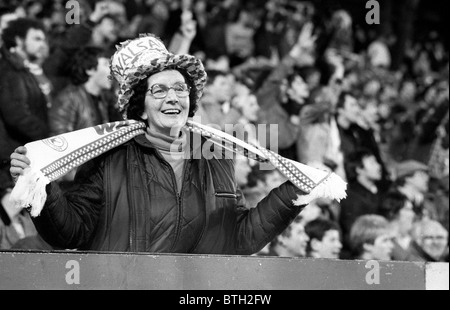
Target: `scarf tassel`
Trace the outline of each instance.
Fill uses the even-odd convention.
[[[50,181],[40,170],[36,170],[31,168],[27,168],[22,176],[18,178],[18,180],[11,194],[10,199],[19,210],[31,208],[31,212],[30,213],[32,217],[38,217],[42,210],[47,198],[46,187],[50,182]]]
[[[333,199],[339,202],[347,197],[346,191],[347,187],[347,183],[341,178],[336,174],[332,173],[321,183],[314,188],[309,194],[305,195],[299,195],[297,200],[293,201],[294,206],[303,206],[308,204],[315,200],[320,198],[324,198]]]

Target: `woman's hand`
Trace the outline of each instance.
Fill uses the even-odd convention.
[[[19,176],[24,174],[25,169],[30,167],[31,162],[30,161],[26,156],[27,150],[24,146],[17,148],[14,153],[10,156],[11,160],[11,164],[10,173],[14,181],[16,184]]]

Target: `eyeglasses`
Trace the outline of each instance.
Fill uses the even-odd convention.
[[[189,96],[191,89],[186,83],[178,83],[171,87],[161,84],[156,84],[151,87],[147,92],[150,92],[152,96],[156,99],[162,99],[166,98],[170,89],[173,89],[178,97],[180,98],[184,98]]]

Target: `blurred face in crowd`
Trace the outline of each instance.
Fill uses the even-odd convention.
[[[147,119],[150,130],[170,136],[177,134],[186,123],[189,115],[190,102],[189,95],[185,97],[178,96],[174,89],[169,89],[165,98],[158,99],[153,95],[151,94],[151,90],[159,90],[163,87],[176,87],[186,83],[185,79],[179,71],[173,70],[168,70],[150,76],[148,80],[148,91],[145,100],[145,111],[142,119]]]
[[[406,82],[405,82],[400,92],[400,96],[401,100],[407,103],[409,102],[413,102],[415,98],[416,94],[416,87],[414,83],[415,82],[408,81]]]
[[[370,259],[382,261],[391,261],[391,254],[394,247],[391,234],[387,230],[385,233],[380,235],[375,241],[374,244],[364,244],[365,254],[365,259]]]
[[[114,19],[110,18],[103,18],[101,22],[96,27],[97,31],[101,34],[104,39],[109,42],[115,42],[118,38],[118,25],[116,21]]]
[[[364,117],[367,123],[371,125],[372,128],[374,128],[378,122],[380,118],[379,114],[379,110],[376,102],[370,102],[366,107],[363,112],[364,113]]]
[[[380,91],[381,87],[380,83],[377,81],[374,80],[367,83],[364,88],[364,95],[368,97],[375,97],[378,93]]]
[[[385,103],[390,102],[396,99],[398,95],[398,91],[395,88],[395,87],[389,85],[385,85],[383,89],[380,96],[380,103]]]
[[[37,29],[30,29],[24,39],[16,38],[17,46],[18,49],[22,55],[32,62],[45,59],[48,54],[48,46],[45,33],[41,30]]]
[[[230,76],[224,75],[221,75],[217,76],[212,84],[208,86],[210,93],[214,95],[216,99],[220,102],[226,102],[230,100],[232,95],[232,84]]]
[[[103,90],[107,90],[111,88],[112,84],[111,80],[109,79],[110,71],[109,63],[109,59],[102,57],[98,58],[98,63],[97,68],[92,70],[88,70],[88,75],[90,76],[90,80],[91,80],[97,85],[99,89]]]
[[[335,230],[330,230],[325,233],[323,238],[321,241],[316,239],[311,240],[311,247],[313,251],[317,256],[319,258],[335,259],[339,259],[342,248],[343,247],[340,239],[340,235],[339,231]]]
[[[448,82],[444,81],[437,85],[430,88],[426,93],[424,98],[427,103],[432,106],[437,106],[441,104],[444,100],[448,100],[449,96],[449,91]]]
[[[339,109],[339,115],[351,123],[358,123],[360,120],[362,116],[362,111],[357,101],[354,97],[347,95],[345,99],[344,105],[343,108]]]
[[[281,235],[278,237],[279,244],[286,250],[290,257],[306,257],[306,253],[307,247],[309,241],[309,237],[306,233],[304,227],[301,223],[295,223],[295,222],[291,224],[291,231],[289,236],[285,236]]]
[[[306,81],[307,84],[309,89],[314,89],[320,85],[321,74],[320,71],[315,71],[309,75]]]
[[[297,75],[292,82],[287,92],[288,97],[299,104],[303,104],[310,94],[308,86],[302,78],[298,75]]]
[[[343,80],[342,83],[342,90],[347,92],[352,90],[354,88],[358,81],[358,76],[356,73],[352,72],[348,74],[347,74]]]
[[[392,110],[391,111],[391,106],[387,103],[380,103],[379,107],[378,108],[378,117],[383,120],[388,120],[391,114]]]
[[[258,120],[258,113],[260,110],[257,99],[255,95],[248,95],[247,98],[246,102],[242,107],[242,114],[244,118],[251,122],[257,122]]]
[[[245,187],[248,183],[248,177],[252,171],[247,158],[238,156],[236,160],[235,171],[235,175],[237,184],[241,187]]]
[[[432,223],[423,227],[421,237],[416,241],[419,245],[426,253],[432,257],[437,260],[441,259],[445,253],[447,249],[448,243],[448,232],[440,224],[436,223]]]
[[[357,173],[359,177],[362,177],[373,182],[375,182],[381,180],[382,176],[382,168],[375,156],[371,155],[373,156],[368,156],[362,159],[363,168],[357,168]]]
[[[409,234],[412,230],[415,218],[415,213],[414,211],[412,202],[408,201],[406,201],[404,206],[399,212],[397,222],[399,226],[400,232],[404,234]]]
[[[429,182],[430,178],[428,173],[425,171],[416,171],[412,176],[406,179],[408,185],[412,187],[421,193],[426,193],[429,189]]]

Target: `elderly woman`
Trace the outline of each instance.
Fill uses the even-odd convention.
[[[121,85],[119,104],[120,110],[126,118],[145,121],[148,125],[145,133],[89,162],[80,168],[75,179],[76,188],[64,195],[55,183],[51,183],[46,187],[47,199],[41,215],[33,220],[37,229],[46,241],[57,247],[99,251],[219,254],[231,254],[244,255],[256,253],[288,227],[303,208],[292,201],[304,194],[289,182],[274,190],[256,209],[248,210],[244,207],[243,198],[236,185],[234,161],[229,159],[186,159],[181,150],[174,149],[172,145],[180,145],[187,134],[183,129],[189,117],[194,116],[206,79],[204,68],[200,61],[191,56],[170,54],[159,40],[150,35],[125,43],[114,56],[112,62],[113,75]],[[16,180],[30,164],[25,148],[21,147],[12,155],[11,174]]]

